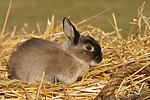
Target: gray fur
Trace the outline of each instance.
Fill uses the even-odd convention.
[[[34,79],[41,79],[43,72],[45,72],[44,82],[45,81],[54,82],[54,78],[57,78],[58,80],[68,84],[73,83],[76,81],[78,76],[83,74],[88,71],[88,69],[90,65],[95,66],[96,64],[101,62],[102,58],[101,49],[99,45],[93,38],[86,36],[82,36],[75,28],[66,16],[63,20],[64,32],[68,40],[69,41],[61,44],[59,44],[49,41],[37,38],[34,38],[30,39],[18,46],[17,50],[12,53],[9,60],[9,68],[8,70],[10,75],[10,79],[18,79],[22,78],[26,82],[28,78],[28,72],[29,74],[29,83],[35,83]],[[90,51],[91,50],[85,50],[87,46],[95,48]]]

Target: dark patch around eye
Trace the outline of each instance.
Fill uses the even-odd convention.
[[[102,61],[102,57],[101,48],[99,44],[95,41],[95,39],[89,36],[85,36],[82,42],[85,44],[89,44],[95,48],[93,52],[92,59],[95,59],[97,61],[95,62],[99,62],[98,63]]]
[[[87,35],[83,41],[84,44],[89,43],[92,45],[94,45],[95,41],[96,42],[92,37],[88,36]]]

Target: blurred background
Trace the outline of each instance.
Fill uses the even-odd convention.
[[[150,16],[150,0],[13,0],[11,9],[5,32],[9,32],[13,31],[14,26],[17,26],[17,30],[18,34],[22,33],[21,29],[24,25],[24,23],[28,23],[29,26],[28,31],[29,33],[33,30],[37,31],[37,25],[35,24],[39,23],[40,24],[42,33],[45,31],[46,27],[46,22],[48,17],[51,19],[52,14],[56,15],[55,16],[55,28],[61,23],[63,18],[66,16],[71,16],[70,19],[73,23],[77,23],[92,16],[101,12],[109,8],[111,10],[107,12],[83,24],[90,24],[95,27],[97,27],[101,29],[106,32],[110,32],[115,30],[113,28],[111,25],[108,20],[109,18],[113,23],[112,17],[112,13],[115,13],[119,28],[123,29],[122,30],[121,34],[125,39],[128,34],[130,30],[131,27],[130,22],[134,19],[132,18],[137,18],[137,16],[138,8],[142,6],[143,2],[146,1],[144,9],[143,14],[148,17]],[[2,29],[9,3],[9,0],[0,0],[0,32]]]

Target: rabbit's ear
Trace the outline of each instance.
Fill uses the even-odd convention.
[[[78,41],[80,37],[80,34],[69,20],[69,19],[65,17],[63,20],[63,28],[65,35],[67,38],[69,42],[70,43],[76,45],[78,44]]]

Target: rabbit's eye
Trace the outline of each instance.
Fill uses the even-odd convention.
[[[88,46],[85,46],[85,50],[92,52],[94,51],[94,47],[90,45],[86,45]]]

